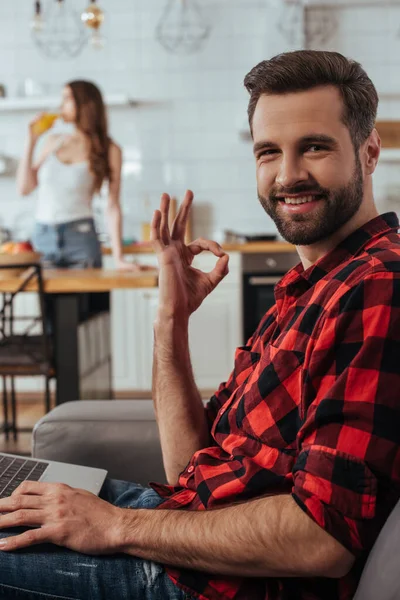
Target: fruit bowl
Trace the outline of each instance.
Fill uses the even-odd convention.
[[[2,279],[8,279],[11,277],[18,277],[26,270],[23,268],[9,268],[5,269],[1,268],[1,267],[5,266],[20,265],[39,264],[42,255],[38,252],[32,251],[28,251],[24,252],[20,252],[13,254],[4,253],[0,253],[0,277]]]

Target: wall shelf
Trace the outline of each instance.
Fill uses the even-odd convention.
[[[30,97],[0,98],[0,112],[36,111],[53,109],[57,109],[60,105],[60,96],[34,96]],[[150,106],[155,103],[150,101],[138,100],[133,99],[126,95],[121,94],[105,95],[105,102],[108,107],[131,107],[135,108],[146,105]]]
[[[382,148],[380,156],[379,162],[386,163],[400,163],[400,148]]]

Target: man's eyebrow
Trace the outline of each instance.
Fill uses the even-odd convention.
[[[323,143],[329,145],[333,147],[337,147],[338,145],[337,141],[333,138],[325,134],[310,134],[303,137],[298,140],[298,144],[301,145],[313,143]],[[261,150],[277,148],[279,145],[271,141],[261,141],[254,144],[253,149],[253,153],[256,154]]]
[[[301,138],[299,141],[300,144],[309,143],[317,143],[315,142],[327,144],[331,146],[335,147],[339,146],[337,140],[325,134],[311,134]]]

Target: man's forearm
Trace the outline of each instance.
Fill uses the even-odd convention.
[[[168,482],[175,485],[179,474],[196,451],[208,445],[210,437],[201,396],[196,386],[193,375],[190,358],[188,338],[188,323],[172,319],[163,319],[162,317],[157,319],[154,330],[153,394],[154,405],[159,429],[164,464]]]
[[[340,577],[346,575],[353,563],[353,556],[306,515],[288,494],[259,499],[221,509],[195,512],[171,510],[146,510],[124,511],[122,519],[122,540],[117,550],[149,560],[177,567],[188,568],[220,575],[231,575],[253,577]]]

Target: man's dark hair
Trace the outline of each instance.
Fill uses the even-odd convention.
[[[344,103],[343,122],[348,127],[354,147],[358,149],[362,143],[366,140],[374,128],[378,103],[378,97],[376,89],[369,77],[359,63],[336,52],[301,50],[277,55],[269,60],[262,61],[249,72],[245,78],[244,84],[251,96],[248,108],[248,114],[251,132],[253,133],[252,126],[253,118],[257,103],[261,95],[284,94],[308,90],[321,86],[334,85],[341,94]]]

